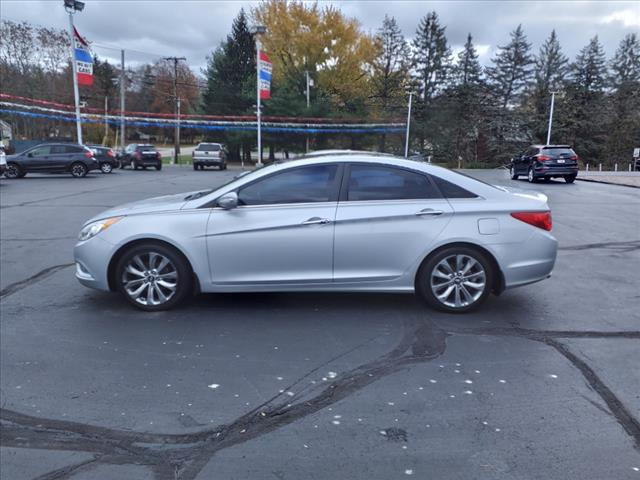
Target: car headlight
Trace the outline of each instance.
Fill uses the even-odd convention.
[[[88,240],[117,222],[124,217],[113,217],[105,219],[96,221],[89,224],[82,228],[79,234],[79,240],[82,241]]]

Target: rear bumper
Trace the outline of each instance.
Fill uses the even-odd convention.
[[[223,165],[226,163],[225,159],[220,158],[198,157],[194,157],[193,159],[193,163],[196,164],[200,165],[217,166]]]
[[[537,177],[551,177],[555,176],[578,175],[578,165],[575,166],[565,166],[567,167],[557,166],[550,167],[542,166],[538,166],[534,168],[534,175]]]
[[[500,267],[504,276],[504,285],[505,289],[531,284],[550,277],[556,261],[558,242],[550,233],[537,228],[525,242],[516,246],[512,244],[502,245],[497,248]]]

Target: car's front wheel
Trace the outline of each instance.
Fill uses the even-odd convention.
[[[160,171],[162,169],[162,165],[161,163],[155,166],[156,170]]]
[[[127,251],[118,261],[115,274],[118,289],[131,304],[143,310],[150,311],[157,311],[170,309],[183,300],[190,293],[192,286],[192,272],[187,260],[178,252],[172,248],[164,245],[153,243],[144,243],[136,246]]]
[[[6,178],[11,179],[15,179],[24,177],[26,173],[25,174],[22,170],[17,164],[13,163],[8,163],[7,166],[5,173]]]
[[[79,162],[72,164],[70,170],[72,176],[76,178],[81,178],[86,176],[88,172],[88,168],[82,163]]]
[[[510,166],[509,172],[510,170],[510,177],[512,180],[516,180],[520,177],[519,176],[516,172],[515,166],[512,163]]]
[[[112,172],[113,168],[111,164],[107,162],[103,162],[100,166],[100,169],[102,173],[107,174]]]
[[[461,246],[452,246],[444,249],[428,258],[419,271],[416,281],[416,290],[420,297],[433,307],[444,312],[455,313],[465,313],[476,309],[484,302],[491,291],[494,278],[494,272],[491,264],[484,254],[473,248]]]

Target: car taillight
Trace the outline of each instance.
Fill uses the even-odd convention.
[[[538,157],[537,156],[537,160],[541,162],[547,161],[551,160],[551,157],[546,156],[542,155]]]
[[[578,161],[579,159],[580,158],[576,155],[572,156],[571,155],[570,160]]]
[[[94,155],[92,151],[85,151],[84,154],[84,156],[88,158],[92,158]]]
[[[543,212],[515,212],[511,213],[511,216],[516,219],[531,225],[542,229],[548,231],[552,231],[552,219],[550,210]]]
[[[112,158],[116,156],[115,155],[112,149],[109,149],[107,152],[107,156],[112,157]]]

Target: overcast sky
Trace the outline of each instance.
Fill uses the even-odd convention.
[[[511,32],[520,22],[535,52],[554,27],[557,32],[564,51],[571,59],[597,33],[610,58],[625,34],[640,31],[640,1],[419,1],[392,0],[380,1],[339,0],[331,2],[318,2],[338,6],[347,16],[357,18],[365,31],[375,33],[386,14],[395,17],[407,38],[413,38],[420,19],[430,11],[435,10],[446,27],[447,38],[454,49],[461,47],[470,31],[481,56],[482,63],[488,63],[498,45],[505,45]],[[185,56],[191,68],[197,73],[206,63],[206,57],[229,33],[232,20],[243,6],[248,11],[259,2],[252,1],[180,0],[86,0],[85,10],[76,15],[76,27],[90,42],[94,42],[94,51],[100,56],[119,60],[119,53],[103,46],[122,48],[128,51],[127,59],[134,62],[152,61],[159,56]],[[61,0],[0,0],[0,17],[6,19],[62,28],[67,28],[68,22]],[[149,52],[143,55],[132,50]]]

